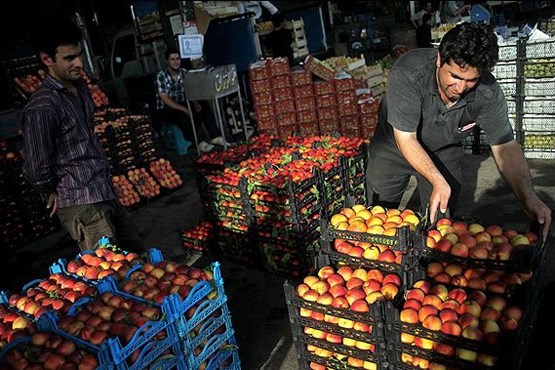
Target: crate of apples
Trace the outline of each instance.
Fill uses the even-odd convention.
[[[112,181],[116,190],[119,202],[125,207],[128,207],[136,204],[140,202],[140,197],[129,180],[123,175],[117,175],[112,177]]]
[[[171,165],[170,161],[163,158],[150,162],[149,167],[150,171],[162,187],[170,189],[174,189],[184,184],[180,176]]]
[[[160,195],[160,186],[154,179],[146,170],[144,167],[139,169],[133,169],[128,171],[128,177],[130,181],[134,186],[138,193],[145,198],[150,199]]]

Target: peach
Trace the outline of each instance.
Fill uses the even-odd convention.
[[[384,284],[381,288],[380,291],[387,300],[393,300],[397,294],[399,290],[398,286],[392,283],[386,283],[388,284]]]
[[[452,277],[450,283],[455,286],[459,287],[463,287],[467,286],[467,280],[465,276],[461,274],[460,275],[456,275]]]
[[[350,307],[350,310],[357,312],[367,312],[369,311],[369,307],[367,302],[363,299],[360,299],[353,302]]]
[[[364,285],[364,280],[362,280],[359,278],[353,276],[346,282],[346,286],[348,290],[358,287],[362,287],[363,283]]]
[[[434,249],[442,252],[449,253],[451,250],[453,246],[453,242],[452,244],[451,240],[445,239],[441,239],[440,241],[435,244]]]
[[[489,254],[487,249],[483,247],[477,246],[473,247],[475,248],[470,249],[468,256],[471,258],[478,259],[487,259]]]
[[[374,292],[366,296],[366,301],[370,304],[371,304],[377,301],[381,301],[385,300],[385,299],[384,295],[380,292]]]
[[[501,326],[505,332],[506,331],[515,330],[518,326],[518,320],[512,317],[506,316],[502,316],[499,321]]]
[[[310,276],[306,276],[303,280],[303,284],[304,283],[310,287],[311,289],[315,282],[317,282],[321,280],[316,276],[308,275]]]
[[[502,314],[509,317],[513,318],[518,321],[519,320],[520,320],[523,314],[523,313],[522,309],[516,306],[512,305],[503,309]]]
[[[366,220],[366,226],[368,227],[375,226],[375,225],[379,226],[383,225],[384,220],[383,220],[379,217],[375,216],[371,216],[370,218]]]
[[[369,269],[367,276],[367,280],[373,279],[381,283],[383,282],[384,275],[383,274],[380,270],[376,269],[371,269],[370,271]]]
[[[493,237],[496,236],[502,236],[503,234],[503,229],[498,225],[490,225],[485,228],[485,230],[486,232]]]
[[[450,225],[439,225],[441,226],[437,226],[437,229],[443,237],[448,234],[452,233],[454,234],[456,230]]]
[[[478,290],[486,290],[487,284],[485,280],[481,278],[472,278],[467,280],[467,287],[470,288]]]
[[[310,317],[312,313],[312,310],[307,309],[301,306],[299,312],[301,317]]]
[[[498,310],[499,311],[503,312],[503,311],[507,305],[507,304],[506,300],[502,297],[498,296],[491,296],[486,302],[486,307],[492,307]]]
[[[469,249],[465,244],[461,243],[454,244],[450,251],[451,254],[457,256],[465,258],[468,257],[469,253]]]
[[[478,244],[485,241],[491,242],[491,235],[484,231],[483,231],[473,234],[473,236]]]
[[[429,294],[424,297],[422,301],[422,305],[430,305],[435,307],[439,310],[440,309],[443,302],[441,298],[438,296],[434,294]]]
[[[479,318],[482,322],[486,320],[493,320],[495,321],[499,319],[501,315],[501,312],[492,307],[485,307],[482,311]]]
[[[416,288],[421,290],[424,294],[425,295],[429,293],[431,293],[430,292],[432,285],[428,280],[422,279],[423,280],[419,280],[414,283],[413,288]]]
[[[342,285],[334,285],[329,291],[329,292],[333,297],[334,298],[345,296],[347,292],[348,291],[346,287]]]
[[[428,231],[427,236],[432,237],[435,241],[436,243],[440,241],[442,237],[441,233],[437,230],[435,229],[433,229]]]
[[[353,347],[355,346],[357,341],[354,339],[346,337],[343,337],[343,339],[342,344],[348,347]]]
[[[345,281],[341,275],[336,273],[333,273],[328,276],[326,280],[327,282],[330,286],[330,288],[332,288],[337,285],[342,285],[346,282]]]
[[[452,225],[452,223],[453,223],[451,219],[444,217],[445,218],[441,218],[436,221],[436,226],[447,225]]]
[[[429,360],[424,358],[414,356],[412,360],[412,365],[420,369],[428,369],[429,367]]]
[[[342,337],[339,335],[332,333],[327,333],[325,340],[328,342],[336,344],[341,344],[342,342]]]
[[[448,309],[454,309],[457,313],[460,307],[460,303],[457,300],[453,299],[447,299],[442,303],[441,310]]]
[[[364,249],[363,249],[360,247],[353,246],[348,252],[347,254],[352,257],[358,258],[362,258],[363,252],[364,254]]]
[[[531,231],[528,231],[524,233],[524,234],[531,244],[535,244],[536,243],[538,239],[538,235],[535,233]]]
[[[354,326],[354,321],[352,321],[352,320],[340,317],[338,322],[338,326],[343,327],[341,328],[352,329]]]
[[[436,282],[445,284],[450,283],[451,278],[447,273],[443,272],[434,276],[433,278]]]
[[[324,317],[324,322],[330,323],[333,324],[337,324],[339,320],[339,318],[335,316],[327,314],[325,314]]]
[[[471,314],[470,313],[466,313],[462,315],[460,315],[458,322],[463,329],[467,328],[468,327],[472,327],[477,328],[479,324],[479,319]]]
[[[481,312],[482,308],[481,307],[476,301],[471,300],[467,300],[462,303],[460,308],[458,312],[461,315],[465,313],[469,313],[478,318],[480,317]]]
[[[468,326],[463,329],[463,330],[461,334],[463,337],[469,339],[478,341],[482,340],[483,336],[483,335],[482,331],[478,328],[473,326]]]
[[[452,277],[452,276],[462,274],[463,272],[463,270],[461,266],[456,264],[448,264],[448,265],[444,267],[444,272],[445,272]]]
[[[352,274],[353,271],[351,267],[347,266],[341,266],[337,271],[338,274],[341,275],[344,281],[348,281],[351,278]]]
[[[330,285],[328,282],[320,280],[314,283],[311,288],[314,290],[315,290],[320,294],[322,294],[329,291],[330,287]]]
[[[422,302],[426,294],[425,295],[424,291],[418,288],[411,288],[406,294],[405,299],[407,300],[412,299]]]
[[[452,346],[447,344],[441,343],[435,343],[432,351],[442,354],[446,356],[453,356],[455,353],[455,348]],[[429,369],[433,369],[430,363],[430,367],[427,368]]]
[[[331,305],[332,302],[334,298],[329,292],[325,292],[319,296],[316,302],[323,305]]]
[[[313,329],[312,333],[312,337],[316,338],[317,339],[325,339],[327,335],[327,333],[321,330],[315,329]]]
[[[355,330],[363,332],[371,333],[372,331],[371,327],[368,324],[360,322],[355,322],[353,328]]]
[[[370,343],[362,341],[358,341],[355,343],[355,347],[360,350],[366,351],[370,351],[372,349],[373,345]]]
[[[418,317],[420,322],[423,322],[426,317],[430,315],[437,315],[439,310],[435,307],[430,305],[422,305],[420,309],[418,311]]]
[[[411,308],[417,310],[419,310],[422,305],[422,303],[417,300],[413,299],[409,299],[405,301],[403,305],[403,308]]]
[[[310,318],[317,321],[324,321],[325,315],[321,312],[316,311],[312,311]]]
[[[448,233],[442,238],[445,240],[446,240],[450,241],[452,245],[456,244],[457,243],[459,238],[458,237],[455,233]]]
[[[530,245],[530,242],[526,236],[522,234],[519,234],[510,239],[510,244],[514,247],[520,246],[523,245]]]
[[[442,272],[444,272],[444,268],[442,264],[438,262],[430,262],[427,267],[427,276],[432,277],[433,277]]]
[[[440,298],[442,302],[448,298],[448,293],[449,291],[445,285],[441,284],[435,284],[431,287],[430,292],[430,294],[436,295]]]
[[[324,266],[319,269],[317,274],[318,276],[321,280],[325,280],[331,275],[335,273],[335,269],[331,266]]]
[[[366,270],[362,268],[358,268],[354,270],[353,271],[352,276],[351,278],[355,277],[358,278],[363,281],[363,282],[367,280],[367,270]]]
[[[332,307],[341,309],[345,309],[349,307],[349,304],[346,298],[344,297],[338,297],[334,298],[331,304]]]
[[[513,253],[513,251],[514,247],[509,243],[505,242],[502,243],[497,245],[497,246],[495,250],[495,258],[499,260],[505,261],[510,260]]]
[[[507,229],[503,231],[503,236],[510,240],[510,239],[519,234],[518,232],[513,229]]]
[[[493,236],[491,240],[494,245],[499,245],[503,243],[508,243],[510,244],[508,239],[505,236],[501,235],[499,236]]]
[[[339,213],[346,216],[348,219],[356,216],[356,213],[352,208],[348,207],[344,207]]]
[[[497,357],[492,355],[481,353],[477,355],[476,362],[478,363],[486,366],[492,368],[496,365]]]
[[[468,225],[467,223],[463,221],[458,220],[452,222],[452,226],[458,231],[467,231],[468,229]]]
[[[414,345],[418,347],[423,349],[430,350],[433,348],[434,342],[431,340],[424,338],[419,337],[415,337],[414,341]]]
[[[442,324],[440,329],[442,333],[450,335],[459,336],[461,335],[462,331],[462,329],[460,325],[455,321],[447,321]]]
[[[371,293],[376,292],[381,290],[382,284],[376,280],[372,279],[369,279],[364,283],[362,287],[365,293],[368,295]]]
[[[479,241],[475,247],[478,247],[486,249],[489,252],[487,253],[491,253],[491,252],[495,246],[491,241]]]
[[[486,295],[483,291],[477,290],[473,291],[468,294],[468,299],[474,300],[475,301],[483,308],[487,300],[487,296]]]
[[[370,234],[381,235],[384,233],[385,227],[384,229],[385,224],[383,225],[372,225],[366,228],[366,233]]]
[[[438,316],[434,315],[428,315],[424,320],[422,323],[423,326],[429,330],[438,331],[442,328],[442,324],[441,320]]]
[[[401,331],[400,338],[402,343],[408,344],[412,344],[414,341],[414,335],[408,334],[410,333],[402,332]]]
[[[451,321],[455,321],[455,323],[458,319],[458,314],[456,310],[449,308],[442,308],[439,313],[439,316],[442,322],[443,323]]]
[[[470,248],[474,247],[477,243],[476,239],[471,235],[467,235],[469,234],[465,235],[464,235],[459,238],[459,242],[464,244],[465,245],[469,248]]]
[[[483,231],[485,230],[484,226],[478,223],[471,223],[468,227],[468,229],[473,235]]]
[[[370,211],[366,210],[362,210],[356,213],[356,217],[362,218],[362,219],[366,221],[373,217],[373,216]]]
[[[396,259],[396,255],[395,254],[392,250],[388,249],[379,254],[378,261],[382,262],[393,263],[394,263]]]
[[[385,275],[382,283],[383,285],[390,283],[395,285],[398,287],[402,286],[401,285],[401,278],[395,273],[392,273]]]
[[[426,247],[433,249],[435,249],[437,243],[433,237],[427,235],[425,243]]]
[[[478,268],[470,267],[464,270],[463,274],[467,279],[476,278],[480,278],[484,274],[486,270],[482,268]]]
[[[457,348],[455,352],[455,356],[458,358],[471,362],[476,362],[477,356],[477,352],[462,348]]]
[[[349,289],[345,297],[350,305],[352,305],[354,301],[366,298],[366,294],[361,287],[355,287],[357,288]]]
[[[306,291],[310,290],[310,288],[307,284],[303,283],[300,284],[295,287],[295,288],[296,295],[301,298]]]
[[[448,296],[449,299],[453,299],[460,303],[461,304],[467,299],[467,295],[466,291],[460,288],[454,288],[449,291]]]
[[[330,224],[334,227],[335,227],[340,223],[347,222],[348,218],[345,215],[341,214],[335,214],[331,217],[330,222]]]
[[[376,261],[379,258],[380,252],[378,248],[374,246],[372,246],[364,250],[362,257],[368,260]]]
[[[317,291],[312,289],[310,289],[304,293],[302,298],[307,301],[314,302],[318,299],[319,295]]]
[[[428,369],[429,370],[448,370],[447,366],[443,364],[434,362],[430,362]],[[454,351],[453,353],[449,355],[452,356],[454,355]]]
[[[506,292],[506,288],[507,288],[505,283],[501,281],[494,281],[487,283],[487,285],[486,290],[491,292],[499,294],[503,294]]]

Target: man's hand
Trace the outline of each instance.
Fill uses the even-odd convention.
[[[51,193],[49,196],[47,203],[46,208],[51,210],[49,217],[52,218],[55,214],[57,212],[58,204],[58,194],[56,193]]]
[[[451,188],[447,182],[443,179],[440,181],[438,181],[438,184],[434,184],[433,187],[432,193],[430,197],[430,222],[432,223],[436,221],[437,213],[438,208],[444,214],[447,210],[449,201],[451,193]]]
[[[551,209],[536,196],[535,196],[528,200],[523,202],[523,206],[527,214],[531,217],[538,221],[539,224],[543,227],[542,231],[542,235],[544,242],[548,235],[550,227],[551,227],[552,213]]]

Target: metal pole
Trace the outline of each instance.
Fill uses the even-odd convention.
[[[221,114],[221,112],[219,104],[219,100],[216,96],[216,98],[214,98],[214,103],[216,108],[216,112],[215,113],[217,116],[217,122],[221,131],[222,137],[224,140],[224,150],[227,150],[227,142],[223,126],[223,122]]]
[[[246,142],[248,139],[246,124],[246,121],[243,108],[242,99],[240,88],[240,85],[237,90],[238,95],[239,97],[239,101],[241,114],[243,127],[245,138]]]
[[[198,140],[196,131],[195,127],[193,109],[192,111],[189,99],[186,99],[187,105],[190,115],[191,123],[193,131],[194,138],[197,152],[197,155],[200,156],[200,150],[198,144]]]

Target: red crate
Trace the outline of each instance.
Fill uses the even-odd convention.
[[[338,106],[338,112],[339,116],[343,117],[344,116],[356,115],[358,113],[357,106],[356,102],[352,102],[348,104],[343,104]]]
[[[257,125],[260,130],[263,130],[272,129],[276,127],[275,123],[275,119],[274,115],[269,117],[257,118]]]
[[[320,108],[317,110],[318,114],[318,118],[319,120],[328,119],[332,119],[337,120],[337,113],[335,107],[327,107],[325,108]]]
[[[336,93],[336,96],[338,105],[345,104],[357,104],[358,100],[356,94],[357,93],[354,90],[350,91],[341,91]]]
[[[296,71],[292,71],[291,75],[292,77],[292,82],[294,86],[300,86],[305,85],[312,84],[312,74],[310,71],[306,70],[298,70]]]
[[[316,105],[318,108],[335,107],[336,103],[336,101],[335,94],[327,94],[325,95],[317,95],[316,98]]]
[[[318,81],[313,83],[314,90],[316,95],[322,95],[331,94],[335,92],[333,79],[332,81]]]
[[[341,79],[335,79],[335,87],[336,91],[347,91],[354,92],[355,88],[356,88],[354,79],[352,78],[345,78]]]
[[[359,116],[356,114],[352,114],[354,115],[349,115],[343,116],[339,118],[339,124],[342,130],[342,131],[354,129],[358,130],[360,125],[359,122]]]
[[[274,114],[273,105],[261,105],[255,107],[255,113],[258,119],[267,117],[271,117],[275,115]]]
[[[363,137],[361,134],[360,128],[356,127],[357,128],[346,129],[342,129],[341,132],[343,136],[352,137]]]
[[[264,92],[270,92],[272,89],[271,80],[269,79],[264,79],[266,80],[251,81],[251,92],[254,94]]]
[[[306,110],[304,111],[297,111],[297,121],[299,124],[304,123],[310,122],[317,121],[318,118],[316,110]]]
[[[314,96],[313,84],[309,84],[311,85],[295,86],[294,89],[294,94],[295,98],[299,98],[311,96]]]
[[[292,99],[293,95],[293,91],[291,87],[287,87],[285,88],[278,88],[273,90],[273,94],[274,102],[276,102],[288,100]]]
[[[279,130],[279,137],[283,139],[293,135],[294,134],[298,132],[298,128],[296,124],[292,124],[294,125],[284,126],[280,127]]]
[[[277,124],[279,127],[291,125],[297,123],[296,113],[294,112],[283,112],[285,113],[280,113],[276,115]]]
[[[281,58],[274,58],[269,60],[268,62],[270,73],[271,76],[288,75],[290,74],[290,68],[289,63],[287,58],[279,57]]]
[[[319,126],[317,121],[312,122],[300,123],[299,124],[299,133],[304,137],[311,136],[315,136],[319,135]]]
[[[377,112],[375,113],[365,114],[361,114],[360,117],[360,122],[361,126],[376,126],[378,121],[378,116]]]
[[[310,96],[311,97],[306,97],[295,99],[295,103],[296,109],[297,111],[301,111],[310,110],[315,111],[316,107],[314,98]]]
[[[275,103],[275,112],[276,114],[288,112],[295,112],[295,106],[294,99],[290,99],[288,100],[281,101]]]
[[[285,75],[283,75],[272,77],[271,82],[272,88],[275,89],[290,87],[292,86],[291,82],[291,78],[289,74]]]
[[[361,134],[363,138],[369,138],[373,137],[376,130],[376,126],[371,127],[367,127],[361,126]]]
[[[337,118],[332,118],[334,119],[320,119],[318,123],[319,123],[319,127],[320,131],[321,134],[326,133],[330,133],[335,131],[339,131],[339,126]]]
[[[370,98],[372,99],[359,100],[358,107],[359,112],[361,115],[364,114],[369,114],[378,112],[380,100],[378,99]]]
[[[256,106],[265,105],[271,105],[272,103],[272,94],[269,90],[264,92],[254,93],[253,96],[253,100],[256,110]]]
[[[250,64],[248,73],[250,82],[251,81],[262,80],[267,79],[270,77],[266,61],[257,61],[257,62]]]

